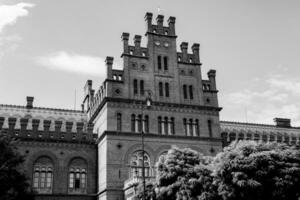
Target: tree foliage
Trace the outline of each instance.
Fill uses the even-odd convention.
[[[32,199],[32,194],[28,191],[29,185],[27,182],[27,179],[25,175],[21,170],[21,165],[24,161],[24,158],[16,150],[15,145],[13,141],[4,136],[0,136],[0,200],[20,200],[22,199],[27,200]]]
[[[230,145],[214,157],[206,157],[199,153],[190,149],[171,148],[166,155],[161,156],[157,164],[156,182],[147,185],[146,192],[146,200],[217,200],[263,200],[267,199],[278,200],[296,200],[300,199],[300,151],[285,144],[271,143],[258,143],[251,141],[242,141]],[[142,199],[142,189],[139,185],[138,199]]]
[[[258,143],[250,141],[252,142],[243,142],[235,143],[224,149],[224,151],[216,156],[214,161],[215,171],[213,175],[218,185],[218,191],[224,200],[236,200],[240,199],[249,200],[263,200],[267,199],[278,200],[297,200],[300,196],[300,151],[285,144],[271,143]]]

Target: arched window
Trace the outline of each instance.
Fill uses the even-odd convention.
[[[135,114],[132,114],[131,117],[131,131],[133,132],[137,131],[135,129],[135,118],[136,118]]]
[[[143,95],[144,95],[144,80],[140,80],[140,94]]]
[[[53,183],[53,163],[51,159],[45,156],[38,158],[34,164],[33,169],[33,189],[39,193],[52,193]]]
[[[232,132],[229,134],[229,136],[230,142],[234,141],[238,138],[236,138],[236,133]]]
[[[193,99],[193,86],[191,84],[189,87],[189,91],[190,99]]]
[[[169,83],[165,83],[165,96],[168,97],[169,97]]]
[[[130,163],[130,176],[133,177],[142,177],[143,171],[142,173],[143,167],[143,152],[141,151],[137,151],[131,156]],[[152,176],[150,165],[150,159],[149,155],[145,152],[144,153],[144,161],[145,177],[149,177]]]
[[[138,94],[138,81],[135,79],[134,78],[133,85],[134,94]]]
[[[238,140],[244,140],[244,133],[239,133],[238,136]]]
[[[168,68],[168,57],[165,56],[164,59],[164,70],[166,70],[167,72]]]
[[[77,158],[72,160],[69,166],[69,182],[68,186],[70,194],[71,193],[84,193],[86,192],[87,182],[87,166],[86,161],[80,158]]]
[[[161,134],[162,134],[162,119],[160,115],[158,118],[158,133]]]
[[[160,71],[162,67],[161,64],[161,56],[158,56],[157,58],[158,68]]]
[[[159,96],[163,96],[163,83],[161,82],[159,82]]]
[[[187,85],[183,85],[183,91],[184,99],[187,99]]]

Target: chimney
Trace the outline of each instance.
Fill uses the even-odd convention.
[[[278,127],[283,127],[287,128],[291,127],[291,119],[283,118],[274,118],[275,125]]]
[[[27,101],[26,108],[30,109],[33,108],[33,103],[34,97],[28,96],[26,97]]]

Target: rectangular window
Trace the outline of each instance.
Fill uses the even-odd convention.
[[[74,188],[74,173],[70,173],[69,176],[69,188]]]
[[[175,124],[174,120],[175,122],[174,117],[172,117],[171,120],[171,132],[173,136],[175,133]]]
[[[134,80],[133,85],[134,94],[138,94],[138,82],[135,78]]]
[[[35,172],[34,175],[34,185],[33,183],[34,188],[38,188],[39,178],[39,172]]]
[[[208,120],[208,124],[209,136],[212,137],[212,121],[210,120]]]
[[[196,129],[196,135],[199,136],[200,136],[199,124],[199,120],[197,118],[195,123]]]
[[[52,180],[52,172],[48,172],[47,175],[46,182],[46,186],[47,188],[51,188]]]
[[[131,131],[134,132],[135,132],[135,118],[136,118],[134,114],[132,114],[131,117]]]
[[[164,129],[163,134],[168,135],[168,131],[169,133],[168,128],[168,117],[165,117],[164,120]]]
[[[145,132],[148,133],[149,133],[149,118],[147,114],[145,117]]]
[[[183,93],[184,99],[187,99],[187,85],[183,85]]]
[[[162,134],[162,127],[161,129],[162,125],[162,119],[159,115],[158,120],[158,133],[161,134]]]
[[[47,173],[43,172],[41,174],[41,179],[40,188],[45,188],[46,174]]]
[[[188,134],[189,132],[188,136],[193,136],[194,135],[193,132],[193,119],[190,119],[189,122],[189,130]]]
[[[162,67],[161,64],[161,56],[158,56],[157,58],[158,68],[160,71]]]
[[[138,115],[138,132],[142,132],[142,115]]]
[[[86,175],[87,174],[83,173],[81,175],[81,188],[85,188],[86,184]]]
[[[122,114],[121,113],[117,113],[117,131],[121,131],[122,123]]]
[[[190,99],[193,99],[193,86],[191,84],[189,87]]]
[[[169,83],[165,83],[165,93],[166,97],[169,97]]]
[[[159,82],[159,96],[163,96],[163,83],[161,82]]]
[[[183,126],[185,135],[187,136],[187,121],[185,117],[183,120]]]
[[[168,57],[165,56],[164,59],[164,70],[166,70],[167,72],[168,68]]]
[[[144,81],[142,80],[140,80],[140,94],[143,95],[144,95]]]

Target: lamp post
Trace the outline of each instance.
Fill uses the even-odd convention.
[[[142,101],[141,105],[143,107],[141,108],[142,110],[141,122],[142,126],[141,136],[142,142],[142,157],[143,155],[142,162],[142,173],[143,189],[143,200],[145,200],[146,193],[145,192],[146,187],[145,174],[145,164],[144,166],[145,159],[144,142],[144,133],[145,123],[143,123],[144,121],[143,110],[144,106]],[[145,99],[146,107],[149,109],[151,107],[152,103],[151,97],[151,93],[149,90],[147,93],[146,101]]]

